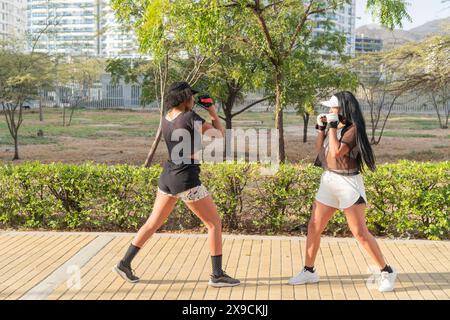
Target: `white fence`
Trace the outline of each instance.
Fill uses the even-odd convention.
[[[82,107],[90,109],[121,109],[151,111],[158,111],[159,105],[156,101],[149,104],[142,104],[140,100],[140,95],[142,91],[139,86],[120,85],[114,86],[108,85],[104,85],[100,88],[90,89],[88,95],[83,97],[74,95],[70,88],[59,89],[59,92],[46,92],[42,98],[42,105],[50,107],[56,107],[76,105]],[[429,98],[421,96],[403,96],[398,99],[392,107],[391,114],[417,114],[432,115],[436,112]],[[268,101],[264,101],[252,107],[247,112],[274,112],[274,106]],[[248,99],[236,105],[234,110],[237,111],[262,98],[255,94],[250,94]],[[358,97],[363,112],[370,112],[370,107],[365,100],[363,95],[359,92]],[[386,98],[382,113],[388,112],[390,101]],[[283,110],[288,113],[296,112],[295,106],[288,106]],[[36,107],[36,103],[32,103],[32,107]],[[320,106],[316,106],[318,110],[322,109]],[[220,111],[220,104],[218,108]],[[127,88],[121,88],[128,86]]]

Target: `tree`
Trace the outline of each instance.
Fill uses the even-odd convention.
[[[155,92],[159,101],[160,113],[160,122],[155,139],[151,147],[144,165],[148,167],[151,163],[162,135],[161,128],[161,121],[164,114],[164,94],[170,78],[171,70],[180,62],[180,58],[192,58],[189,64],[192,68],[181,78],[193,85],[200,79],[203,74],[202,70],[205,66],[214,64],[215,58],[215,46],[219,42],[217,30],[210,27],[209,21],[217,13],[213,10],[203,7],[199,3],[185,0],[174,1],[164,0],[112,0],[112,6],[121,22],[130,26],[136,32],[139,42],[141,52],[150,54],[152,62],[156,67],[154,72],[156,88]]]
[[[358,78],[359,85],[364,95],[364,99],[370,109],[371,138],[370,141],[373,144],[379,144],[381,140],[387,122],[390,116],[392,108],[396,102],[407,90],[396,85],[400,81],[401,71],[407,60],[397,59],[393,53],[395,49],[387,52],[377,52],[360,55],[351,61],[351,66]]]
[[[450,36],[447,35],[443,36],[437,36],[426,39],[420,43],[408,44],[401,47],[391,53],[391,58],[399,61],[403,61],[402,68],[397,72],[400,74],[395,84],[396,90],[429,96],[431,104],[434,106],[439,122],[440,128],[447,129],[450,110],[450,67],[448,63],[450,59]]]
[[[224,10],[222,14],[228,21],[232,21],[234,27],[229,32],[236,37],[251,50],[255,56],[265,59],[272,68],[273,80],[275,87],[275,126],[279,132],[279,153],[280,161],[285,162],[284,132],[283,127],[283,109],[286,104],[286,82],[285,65],[288,64],[297,46],[305,43],[313,37],[312,28],[314,22],[310,20],[316,15],[325,15],[333,12],[349,1],[343,0],[334,0],[326,1],[320,0],[298,1],[271,1],[249,0],[225,0],[220,2]],[[397,25],[401,25],[402,18],[409,18],[406,9],[406,4],[404,0],[368,0],[367,5],[375,15],[379,17],[382,24],[392,29]]]
[[[213,57],[219,53],[222,43],[230,38],[240,42],[243,48],[251,53],[254,59],[261,59],[270,67],[275,99],[275,126],[279,132],[279,159],[285,161],[283,121],[283,109],[286,103],[285,89],[286,85],[285,66],[298,46],[307,42],[313,37],[312,28],[315,23],[311,20],[314,15],[333,13],[349,0],[270,1],[250,0],[200,0],[196,1],[180,0],[176,1],[160,0],[112,0],[113,6],[121,19],[132,23],[137,33],[141,48],[145,51],[150,51],[154,59],[164,61],[163,57],[168,55],[169,49],[174,49],[173,43],[178,43],[178,49],[182,48],[187,51],[197,48],[203,57]],[[382,23],[392,29],[406,17],[409,17],[406,11],[404,0],[369,0],[368,5],[379,17]]]
[[[307,143],[307,132],[310,115],[315,113],[314,107],[319,99],[324,99],[329,97],[334,91],[351,89],[352,91],[357,85],[357,80],[353,73],[344,65],[349,59],[343,54],[345,39],[339,34],[326,33],[315,38],[306,46],[299,47],[293,54],[289,64],[286,69],[287,84],[286,89],[286,103],[295,106],[297,113],[301,114],[303,119],[303,142]],[[318,48],[322,48],[326,46],[330,52],[335,52],[332,63],[331,57],[324,58],[320,57],[316,54]]]
[[[226,129],[232,129],[232,119],[260,103],[268,100],[274,97],[270,93],[243,107],[238,111],[234,111],[237,102],[242,102],[246,93],[258,91],[264,91],[266,79],[265,65],[256,59],[248,52],[240,50],[238,46],[225,44],[222,48],[217,61],[213,67],[206,73],[206,77],[204,81],[207,85],[207,89],[222,107],[224,115],[219,117],[225,121]]]
[[[63,126],[70,126],[75,108],[79,106],[79,103],[85,100],[90,100],[91,96],[91,90],[95,82],[99,81],[101,75],[104,70],[104,60],[97,58],[82,56],[77,56],[73,57],[69,56],[66,63],[56,63],[58,78],[58,85],[66,86],[72,89],[69,97],[70,111],[69,121],[66,124],[66,112],[65,104],[63,104]]]
[[[30,100],[38,96],[39,90],[46,87],[50,87],[53,81],[53,74],[51,71],[51,63],[49,57],[45,54],[33,53],[25,53],[9,48],[4,48],[0,50],[0,101],[8,128],[14,143],[14,155],[13,160],[19,159],[19,130],[23,121],[23,104],[28,100]]]

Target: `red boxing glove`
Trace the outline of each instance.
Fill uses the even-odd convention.
[[[214,100],[208,95],[201,95],[203,96],[199,96],[198,99],[197,103],[206,108],[207,108],[213,105],[214,104]]]

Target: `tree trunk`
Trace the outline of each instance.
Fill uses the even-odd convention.
[[[376,125],[373,119],[373,118],[372,116],[371,123],[372,124],[371,131],[371,139],[370,144],[375,145],[376,143],[375,135],[376,129]]]
[[[42,101],[42,97],[40,97],[39,100],[39,117],[41,123],[43,120],[43,114]]]
[[[74,105],[71,107],[71,111],[69,119],[68,126],[72,125],[71,124],[71,123],[76,106],[77,108],[78,102],[76,101]]]
[[[63,127],[65,127],[65,105],[63,105]]]
[[[161,120],[159,125],[155,139],[152,145],[145,162],[144,165],[146,167],[150,167],[150,166],[152,162],[158,146],[161,139],[162,134],[161,125]]]
[[[310,114],[306,112],[305,111],[302,115],[304,123],[303,134],[303,143],[306,143],[307,141],[308,124],[309,122]]]
[[[280,69],[277,67],[276,74],[276,90],[275,95],[276,93],[275,100],[275,126],[278,131],[278,136],[279,134],[278,140],[279,160],[282,164],[286,159],[285,154],[284,135],[283,112],[283,104],[282,100],[283,90],[283,75]]]
[[[231,115],[227,116],[229,115],[224,116],[226,117],[225,123],[226,125],[226,129],[232,129],[232,120]]]
[[[228,146],[232,146],[232,139],[234,139],[232,133],[232,105],[231,107],[225,104],[224,103],[223,112],[224,110],[225,120],[225,127],[226,129],[224,138],[223,151],[223,157],[224,161],[225,161],[233,155],[232,159],[234,159],[234,150],[227,150],[227,148],[231,148]]]
[[[17,134],[13,137],[14,143],[14,154],[13,161],[15,160],[19,160],[19,156],[18,141],[18,136]]]

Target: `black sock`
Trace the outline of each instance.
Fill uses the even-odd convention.
[[[312,272],[310,273],[314,273],[315,272],[314,267],[315,266],[310,267],[304,266],[304,270],[307,271]]]
[[[131,243],[125,255],[121,261],[121,263],[125,266],[130,267],[132,261],[137,254],[140,249],[140,248],[135,246],[132,244]]]
[[[388,265],[386,263],[386,265],[382,270],[381,268],[381,272],[384,272],[393,273],[393,272],[392,268]]]
[[[220,276],[223,274],[222,265],[222,255],[217,255],[219,256],[211,256],[212,263],[212,267],[214,276]]]

